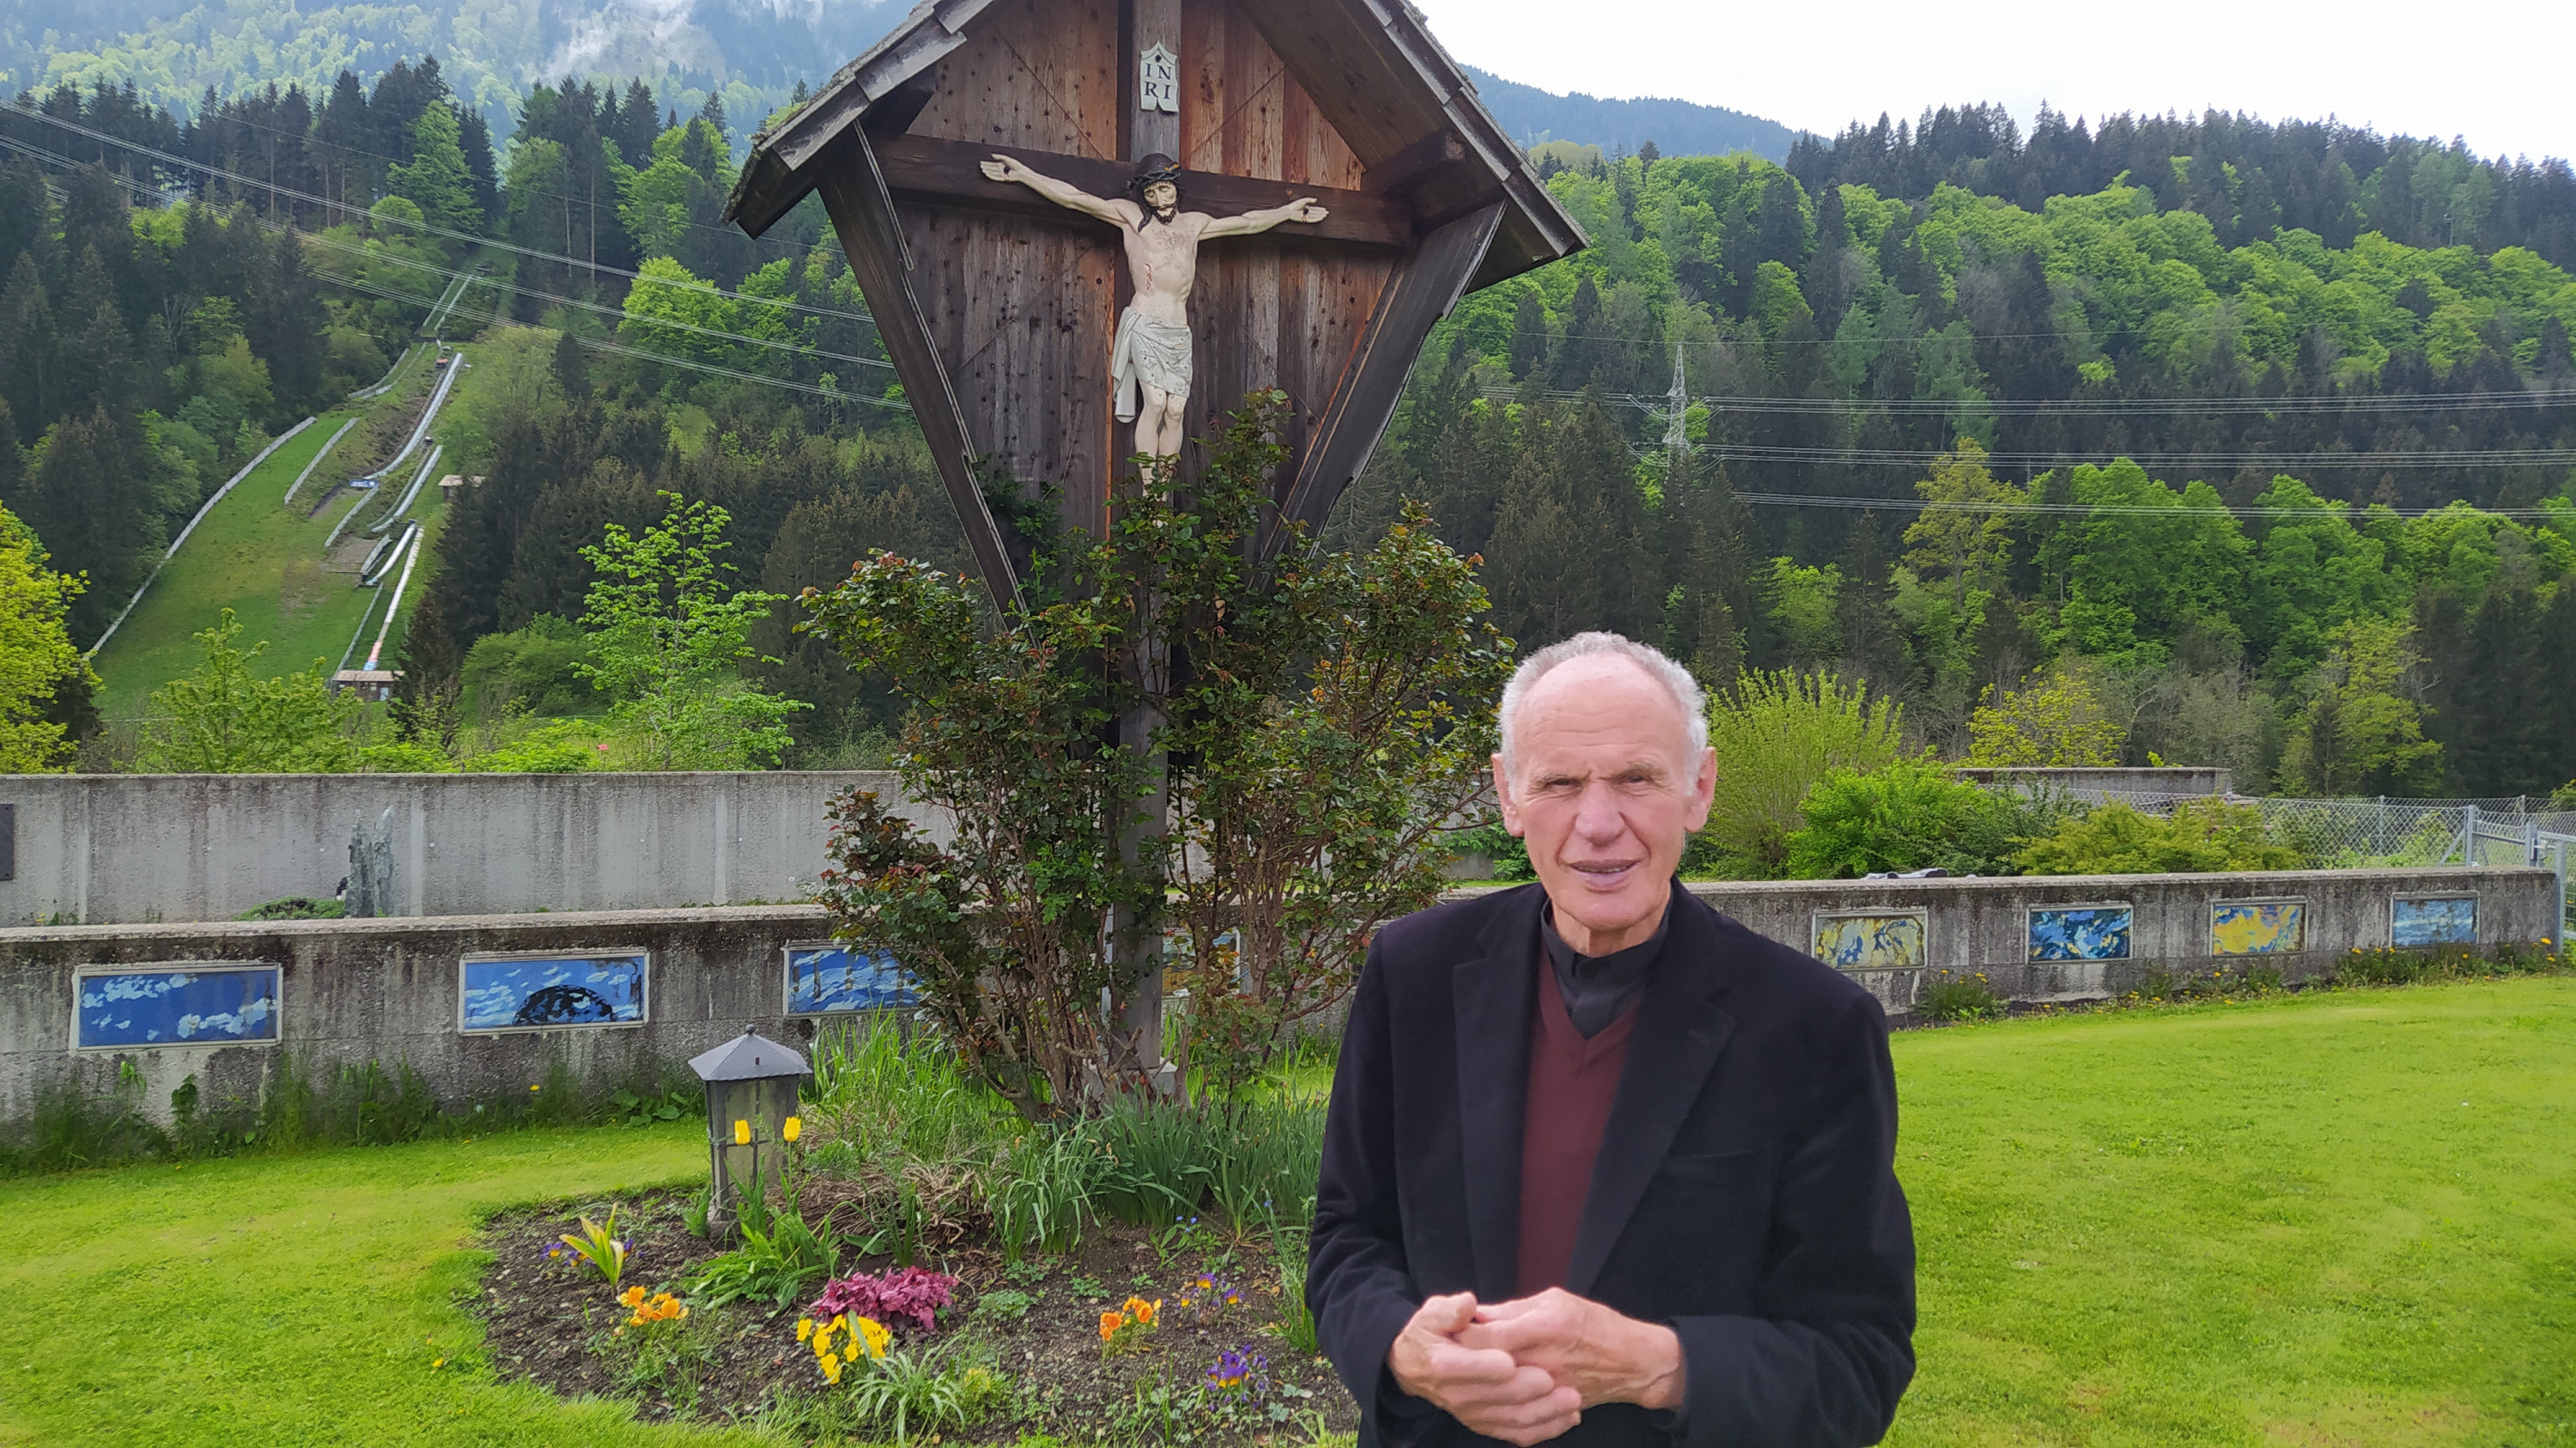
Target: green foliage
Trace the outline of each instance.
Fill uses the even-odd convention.
[[[536,727],[514,739],[482,753],[466,757],[456,767],[467,772],[504,773],[575,773],[601,766],[603,739],[598,725],[577,719],[556,721]]]
[[[1714,804],[1703,838],[1741,867],[1772,875],[1787,865],[1790,837],[1803,826],[1800,806],[1816,783],[1837,768],[1867,772],[1901,757],[1901,708],[1883,693],[1873,699],[1865,682],[1846,685],[1832,675],[1753,671],[1741,676],[1732,691],[1713,697],[1709,707],[1710,743],[1718,758]]]
[[[345,773],[358,762],[353,734],[365,706],[355,694],[333,694],[321,659],[309,670],[276,678],[254,678],[251,666],[268,647],[264,641],[245,651],[234,646],[243,629],[227,607],[218,626],[194,635],[205,654],[197,670],[153,693],[137,768],[149,773]]]
[[[926,1433],[934,1437],[968,1432],[981,1426],[1012,1397],[1010,1382],[983,1362],[975,1360],[963,1343],[951,1342],[944,1345],[891,1350],[847,1374],[835,1395],[845,1401],[850,1424],[892,1433],[894,1443],[905,1444]]]
[[[908,794],[957,820],[956,839],[938,847],[870,795],[835,805],[832,865],[821,878],[838,936],[904,960],[946,1039],[1028,1118],[1060,1117],[1135,1069],[1136,1043],[1104,1029],[1097,1003],[1135,984],[1108,956],[1110,915],[1123,907],[1148,931],[1168,898],[1187,930],[1199,1057],[1221,1095],[1237,1090],[1278,1049],[1288,1025],[1345,994],[1374,925],[1429,903],[1442,887],[1441,825],[1478,793],[1491,698],[1506,665],[1468,562],[1431,537],[1418,511],[1360,554],[1316,553],[1293,539],[1261,578],[1245,561],[1263,520],[1283,397],[1267,392],[1229,422],[1192,494],[1176,502],[1156,483],[1123,497],[1110,539],[1050,541],[1030,605],[991,625],[964,582],[891,554],[864,559],[832,594],[807,590],[804,629],[825,637],[912,706],[900,768]],[[1158,859],[1123,855],[1115,822],[1124,802],[1146,797],[1161,748],[1173,750],[1171,830]],[[1162,722],[1148,740],[1101,746],[1110,722],[1131,711]],[[1186,656],[1195,665],[1177,685],[1142,661]],[[1125,660],[1104,682],[1097,658]]]
[[[2323,797],[2351,795],[2417,795],[2431,792],[2441,778],[2441,744],[2422,737],[2420,705],[2406,690],[2407,675],[2421,662],[2413,649],[2411,629],[2396,620],[2367,617],[2340,623],[2329,636],[2330,650],[2312,680],[2314,691],[2298,718],[2285,753],[2282,772],[2308,794]]]
[[[628,1242],[617,1235],[617,1208],[611,1205],[605,1223],[596,1223],[586,1215],[580,1216],[578,1231],[561,1236],[562,1244],[595,1271],[612,1293],[618,1289],[628,1254]]]
[[[475,200],[472,177],[460,146],[460,124],[456,112],[449,105],[433,103],[425,108],[411,127],[411,161],[390,167],[386,182],[394,195],[413,202],[428,225],[469,232],[480,230],[481,212]]]
[[[608,1331],[594,1336],[589,1345],[617,1390],[641,1395],[658,1392],[684,1412],[695,1405],[705,1373],[714,1364],[727,1329],[722,1314],[713,1310],[691,1310],[669,1301],[664,1297],[636,1302],[632,1313]]]
[[[767,1211],[756,1197],[745,1196],[738,1228],[742,1245],[702,1262],[688,1279],[688,1296],[712,1309],[740,1301],[762,1301],[783,1309],[815,1285],[830,1277],[839,1264],[840,1245],[826,1232],[817,1234],[794,1207]]]
[[[295,896],[266,902],[234,917],[242,921],[323,919],[343,918],[344,910],[343,903],[336,899]]]
[[[791,741],[782,721],[806,703],[768,694],[741,676],[740,661],[758,656],[747,641],[753,622],[781,596],[749,590],[726,594],[720,576],[733,568],[717,559],[732,515],[720,507],[665,491],[666,516],[637,535],[612,521],[602,543],[580,549],[595,571],[582,622],[591,632],[590,658],[573,666],[613,700],[610,724],[628,743],[634,764],[647,770],[734,769],[773,763]]]
[[[1944,969],[1922,986],[1913,1008],[1917,1017],[1934,1022],[1954,1023],[2002,1017],[2006,1012],[2006,1004],[1992,989],[1988,977],[1982,972],[1957,977]]]
[[[1968,721],[1972,742],[1966,763],[1975,766],[2079,767],[2117,765],[2126,730],[2108,716],[2096,690],[2081,674],[2061,668],[2046,678],[1994,698],[1993,688]]]
[[[70,639],[65,625],[71,605],[85,587],[83,580],[47,569],[47,555],[33,532],[6,508],[0,508],[0,775],[64,771],[71,767],[71,738],[63,723],[50,716],[61,701],[97,686],[96,676]],[[0,437],[0,449],[15,443]]]
[[[1899,760],[1867,773],[1839,767],[1818,781],[1799,807],[1806,826],[1788,840],[1787,869],[1794,879],[1855,878],[1873,873],[1911,871],[1937,863],[1985,806],[1989,796],[1974,785],[1961,782],[1950,768],[1927,760]]]
[[[2014,857],[2024,874],[2046,875],[2186,873],[2294,869],[2305,863],[2296,848],[2268,839],[2257,809],[2213,799],[2179,802],[2167,816],[2146,815],[2121,802],[2105,803],[2079,818],[2066,819],[2051,834],[2030,844]]]
[[[589,655],[590,641],[577,624],[551,614],[539,614],[521,629],[485,634],[466,652],[461,674],[480,714],[489,719],[516,708],[541,717],[581,713],[597,699],[580,667]]]
[[[1304,1231],[1281,1231],[1273,1236],[1273,1258],[1279,1275],[1281,1314],[1273,1328],[1292,1351],[1309,1356],[1320,1353],[1316,1323],[1306,1298],[1309,1255],[1309,1239]]]

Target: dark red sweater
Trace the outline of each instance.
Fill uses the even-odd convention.
[[[1565,1284],[1601,1140],[1613,1106],[1637,1012],[1635,1002],[1588,1040],[1575,1029],[1542,949],[1531,1031],[1522,1161],[1516,1292],[1522,1296]]]

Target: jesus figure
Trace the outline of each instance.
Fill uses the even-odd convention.
[[[1020,183],[1060,206],[1092,216],[1118,227],[1134,284],[1134,297],[1122,316],[1115,340],[1112,365],[1118,421],[1136,421],[1136,451],[1159,460],[1177,456],[1183,438],[1184,412],[1192,380],[1193,348],[1186,307],[1194,287],[1199,243],[1209,238],[1258,234],[1289,222],[1320,224],[1329,213],[1311,197],[1227,218],[1180,210],[1179,167],[1171,157],[1157,154],[1146,157],[1127,189],[1133,199],[1096,197],[1003,155],[980,163],[989,180]]]

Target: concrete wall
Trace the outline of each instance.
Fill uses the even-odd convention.
[[[225,920],[269,900],[298,895],[330,896],[348,871],[351,830],[390,809],[399,914],[435,916],[664,907],[810,899],[823,860],[828,802],[853,784],[900,797],[892,774],[773,772],[692,774],[233,776],[0,776],[0,804],[15,805],[15,877],[0,882],[0,925]]]
[[[254,1089],[274,1046],[171,1046],[76,1055],[70,1050],[74,974],[81,966],[157,962],[260,962],[281,965],[284,1041],[312,1065],[409,1062],[446,1101],[538,1081],[555,1055],[595,1087],[633,1079],[727,1039],[748,1023],[787,1042],[810,1038],[813,1021],[785,1019],[783,947],[829,934],[819,907],[788,906],[353,921],[92,926],[0,930],[0,1122],[25,1116],[38,1087],[74,1074],[103,1089],[122,1059],[141,1070],[156,1110],[190,1073],[213,1098]],[[2125,993],[2158,969],[2175,978],[2223,966],[2276,968],[2292,981],[2318,976],[2347,950],[2388,945],[2392,899],[2402,896],[2474,894],[2482,949],[2556,936],[2555,877],[2541,870],[2452,867],[2442,869],[2206,875],[1693,885],[1693,891],[1756,930],[1808,950],[1819,914],[1922,912],[1921,965],[1852,972],[1895,1012],[1909,1010],[1926,979],[1985,972],[1994,991],[2011,999],[2070,1001]],[[638,1026],[590,1026],[471,1037],[458,1033],[460,955],[489,952],[586,952],[639,947],[651,950],[648,1019]],[[2128,904],[2134,913],[2130,960],[2032,963],[2027,915],[2035,905]],[[2308,936],[2300,953],[2213,959],[2210,909],[2217,900],[2286,899],[2306,902]]]
[[[2045,787],[2136,794],[2185,795],[2225,795],[2231,793],[2231,772],[2221,767],[1961,767],[1960,777],[1979,783],[2014,785],[2023,788]]]
[[[1925,918],[1924,959],[1916,970],[1852,972],[1896,1012],[1910,1009],[1924,981],[1983,973],[1994,993],[2014,1001],[2077,1001],[2123,995],[2159,972],[2170,978],[2253,967],[2277,970],[2291,983],[2321,976],[2348,951],[2390,946],[2392,902],[2399,897],[2475,895],[2480,948],[2556,938],[2560,923],[2555,875],[2537,869],[2436,867],[2411,869],[2076,877],[1967,878],[1870,882],[1837,881],[1694,884],[1692,892],[1759,932],[1809,950],[1819,914],[1920,911]],[[2123,904],[2134,912],[2129,958],[2115,961],[2032,961],[2029,914],[2034,907]],[[2305,902],[2305,949],[2294,952],[2221,958],[2213,954],[2212,909],[2220,901],[2295,900]]]

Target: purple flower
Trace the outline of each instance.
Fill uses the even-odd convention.
[[[1238,1392],[1258,1384],[1266,1370],[1266,1357],[1240,1349],[1229,1349],[1222,1352],[1219,1358],[1206,1374],[1209,1388],[1223,1392]]]

